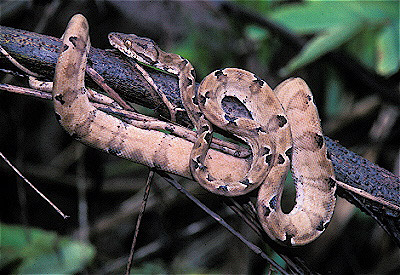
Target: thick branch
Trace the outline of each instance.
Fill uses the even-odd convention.
[[[382,199],[400,208],[400,179],[388,171],[353,153],[330,139],[326,138],[327,145],[331,154],[337,177],[347,185],[364,191],[374,197]],[[132,61],[117,52],[91,48],[89,59],[90,66],[100,74],[106,80],[108,85],[114,89],[125,99],[156,110],[164,117],[169,117],[167,108],[160,108],[161,101],[140,74],[130,65]],[[52,80],[57,57],[57,51],[61,44],[59,39],[35,33],[0,26],[0,45],[19,62],[35,73],[42,75],[45,79]],[[400,235],[399,231],[400,225],[400,212],[378,202],[376,203],[345,188],[339,188],[338,194],[346,198],[374,217],[394,238],[400,246]],[[146,69],[158,87],[171,101],[181,105],[177,80],[174,76],[146,67]],[[177,117],[178,124],[186,125],[190,124],[187,116]],[[0,57],[1,68],[6,69],[14,68],[10,66],[5,58]],[[89,85],[96,85],[88,79]]]
[[[169,117],[168,110],[161,101],[151,87],[137,70],[131,64],[131,60],[113,50],[103,50],[92,47],[88,59],[88,64],[104,78],[109,86],[119,93],[123,98],[127,100],[155,110],[161,115],[167,118]],[[52,81],[56,62],[58,55],[57,51],[61,46],[61,40],[53,37],[8,27],[0,26],[0,45],[13,57],[20,63],[30,70],[42,76],[47,80]],[[173,103],[181,104],[177,79],[173,76],[147,67],[146,69],[158,87],[167,97]],[[1,68],[16,70],[3,55],[0,55]],[[188,125],[191,123],[186,115],[185,116],[176,118],[184,125]],[[91,79],[87,78],[88,85],[93,88],[96,87]]]

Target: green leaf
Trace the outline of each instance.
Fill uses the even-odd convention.
[[[249,1],[247,0],[235,0],[232,2],[235,2],[235,5],[240,5],[246,8],[262,14],[266,13],[267,12],[271,9],[271,6],[277,2],[279,2],[279,0],[272,1],[258,0]]]
[[[359,14],[350,12],[353,9],[349,2],[335,1],[324,2],[315,1],[311,2],[307,2],[299,4],[285,5],[270,14],[270,18],[288,28],[291,30],[300,34],[310,34],[326,30],[337,27],[337,26],[350,25],[355,21],[359,21]]]
[[[376,43],[376,39],[381,29],[374,26],[365,25],[362,31],[356,35],[352,37],[352,39],[345,45],[345,49],[353,56],[357,58],[361,62],[368,67],[372,69],[375,68],[376,58],[375,58],[377,46]]]
[[[399,68],[399,1],[321,1],[310,0],[297,4],[288,4],[282,6],[271,13],[270,17],[279,23],[295,32],[302,34],[317,34],[317,36],[306,45],[298,56],[282,69],[281,74],[285,75],[313,61],[328,52],[340,46],[351,39],[347,49],[367,66],[376,70],[379,74],[389,76],[397,72]]]
[[[400,56],[399,49],[400,45],[399,40],[399,21],[397,20],[383,29],[377,39],[376,65],[376,71],[380,74],[386,76],[390,76],[394,74],[399,70],[400,60]]]
[[[313,39],[309,41],[309,42],[295,58],[291,60],[287,66],[281,69],[280,73],[282,76],[286,76],[290,73],[299,68],[315,60],[323,55],[328,52],[340,46],[347,41],[352,38],[355,34],[361,30],[362,26],[362,22],[353,22],[353,24],[344,26],[340,26],[332,28]]]
[[[245,28],[245,36],[254,41],[259,41],[264,39],[268,36],[268,32],[263,28],[259,27],[255,25],[250,25]]]
[[[18,263],[17,268],[12,272],[21,274],[46,273],[75,273],[81,271],[93,258],[95,254],[95,249],[91,245],[82,243],[77,241],[73,241],[68,238],[63,237],[59,237],[56,233],[34,228],[27,228],[20,226],[16,226],[0,224],[1,243],[0,252],[0,268],[13,263]]]

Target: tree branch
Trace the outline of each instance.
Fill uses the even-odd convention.
[[[358,155],[348,150],[326,136],[327,144],[338,179],[345,183],[338,188],[338,194],[356,205],[378,221],[400,246],[400,187],[400,179],[388,171],[372,163]],[[107,84],[126,100],[142,105],[155,110],[164,117],[169,117],[168,110],[138,71],[131,65],[133,61],[116,51],[97,49],[92,47],[88,58],[90,66],[95,70],[106,80]],[[0,45],[20,63],[30,70],[40,75],[47,80],[52,80],[56,61],[58,56],[57,52],[61,45],[60,39],[31,32],[0,26]],[[177,78],[168,74],[146,67],[145,69],[154,80],[160,91],[164,93],[170,101],[182,106],[179,93]],[[4,57],[0,55],[0,71],[16,70]],[[186,126],[190,124],[186,114],[176,118],[177,122]],[[88,85],[95,88],[96,84],[87,78]]]

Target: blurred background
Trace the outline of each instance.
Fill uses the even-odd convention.
[[[197,71],[197,82],[217,68],[236,67],[252,71],[273,87],[289,77],[300,76],[307,82],[313,92],[321,116],[324,133],[346,147],[399,176],[400,136],[399,113],[399,1],[109,1],[104,0],[72,1],[4,1],[0,3],[0,25],[60,37],[72,15],[82,12],[89,21],[92,46],[103,49],[111,48],[106,35],[112,31],[136,34],[153,39],[164,51],[180,54],[191,62]],[[148,172],[147,168],[86,147],[71,139],[62,129],[54,118],[51,102],[0,91],[0,149],[26,177],[71,218],[64,220],[42,199],[22,182],[4,162],[0,159],[1,199],[1,271],[17,273],[119,273],[124,272]],[[151,189],[148,204],[140,231],[132,273],[238,273],[265,274],[269,272],[267,264],[160,177],[156,176]],[[340,274],[400,274],[400,250],[373,220],[343,199],[339,198],[335,215],[327,231],[315,242],[305,247],[293,249],[293,253],[300,256],[314,272]],[[210,194],[192,181],[176,178],[191,192],[266,252],[284,268],[286,263],[258,238],[224,203],[220,197]],[[1,82],[26,87],[26,79],[13,77],[0,71]],[[4,243],[10,244],[5,250]]]

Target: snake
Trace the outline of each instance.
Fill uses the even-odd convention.
[[[88,24],[84,16],[78,14],[72,17],[63,36],[63,43],[57,63],[54,77],[53,96],[56,117],[65,130],[73,137],[88,145],[126,159],[194,179],[206,189],[218,195],[231,196],[243,195],[259,187],[257,202],[258,217],[263,228],[270,237],[280,243],[288,245],[304,245],[316,239],[328,225],[334,211],[336,183],[332,166],[322,133],[318,114],[310,89],[301,78],[289,78],[273,90],[261,79],[252,73],[241,69],[229,68],[216,70],[204,78],[196,90],[195,70],[188,60],[178,55],[162,51],[153,40],[132,34],[110,33],[109,40],[112,46],[139,62],[177,76],[183,105],[198,135],[195,143],[163,132],[138,128],[97,109],[89,102],[84,82],[85,70],[90,44]],[[235,135],[251,148],[252,154],[246,161],[209,148],[213,137],[214,126]],[[296,188],[296,203],[290,213],[283,213],[280,204],[284,181],[291,166]],[[225,103],[232,99],[247,110],[244,115],[236,112]]]

